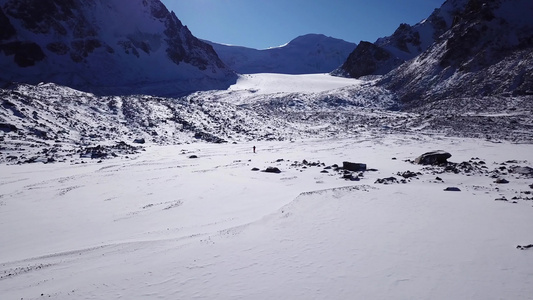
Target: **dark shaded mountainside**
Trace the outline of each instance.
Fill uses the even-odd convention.
[[[430,105],[444,109],[451,105],[462,106],[471,104],[474,110],[476,105],[484,106],[483,102],[472,103],[471,98],[482,99],[489,97],[500,97],[504,102],[506,97],[516,96],[530,98],[533,94],[533,2],[529,0],[495,0],[491,1],[471,0],[447,1],[426,20],[413,26],[401,25],[393,35],[379,40],[374,43],[362,42],[354,51],[342,67],[337,72],[356,78],[368,75],[384,75],[378,84],[396,93],[404,109],[414,109]]]
[[[42,81],[55,83],[93,92],[120,94],[124,93],[179,94],[184,92],[227,87],[237,76],[221,61],[212,47],[193,36],[186,26],[158,0],[0,0],[0,82],[21,82],[35,84]]]

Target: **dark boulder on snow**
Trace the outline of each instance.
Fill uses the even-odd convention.
[[[533,244],[528,244],[530,245],[526,245],[524,246],[518,245],[516,248],[520,250],[526,250],[532,248],[533,248]]]
[[[406,179],[414,177],[417,177],[419,175],[423,175],[419,172],[417,173],[407,170],[409,171],[402,172],[398,172],[397,175],[402,177]]]
[[[447,187],[447,188],[443,190],[445,191],[449,191],[460,192],[461,190],[459,188],[455,187]]]
[[[494,181],[494,183],[501,184],[505,184],[509,183],[509,181],[503,178],[498,178],[498,179]]]
[[[391,176],[391,177],[384,178],[378,179],[375,182],[375,183],[380,184],[388,184],[399,183],[397,179],[396,178]]]
[[[14,125],[7,123],[0,123],[0,130],[6,132],[17,132],[18,130],[18,128]]]
[[[281,170],[279,168],[275,167],[269,167],[265,169],[264,172],[269,173],[277,173],[275,174],[281,173]]]
[[[344,163],[343,161],[343,169],[350,171],[357,172],[366,171],[367,167],[366,164],[362,163],[357,163],[349,162],[345,161]]]
[[[513,173],[526,176],[529,177],[533,177],[533,168],[529,167],[517,166],[516,167],[512,167],[509,169],[511,173]]]
[[[420,156],[416,158],[414,162],[417,164],[426,165],[436,165],[443,164],[447,163],[447,159],[453,156],[449,153],[441,150],[436,150],[438,151],[433,151],[425,153]]]

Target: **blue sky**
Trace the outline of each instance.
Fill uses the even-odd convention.
[[[414,24],[429,16],[434,9],[440,7],[445,0],[292,0],[160,0],[166,5],[168,9],[174,11],[183,24],[187,26],[196,37],[216,42],[260,49],[282,45],[299,36],[310,33],[319,33],[357,43],[362,40],[374,42],[377,38],[392,34],[400,23]]]

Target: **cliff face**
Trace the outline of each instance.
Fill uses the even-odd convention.
[[[177,93],[201,89],[208,89],[225,86],[236,77],[218,57],[212,47],[194,37],[185,25],[158,0],[0,0],[0,66],[7,71],[0,74],[0,80],[6,82],[18,82],[37,83],[42,81],[53,82],[78,88],[115,91],[142,92],[149,89],[161,91],[162,84],[165,93]]]
[[[392,53],[372,43],[362,41],[350,55],[344,64],[336,72],[349,77],[358,78],[367,75],[383,75],[387,73],[391,70],[399,66],[404,61],[392,55]]]

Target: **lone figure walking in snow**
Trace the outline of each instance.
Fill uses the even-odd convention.
[[[253,153],[256,153],[256,146],[253,146]]]

